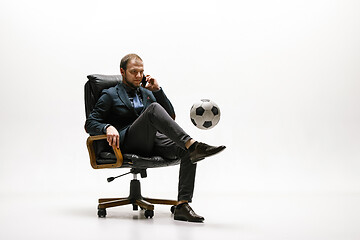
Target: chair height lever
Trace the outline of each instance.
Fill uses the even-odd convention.
[[[108,180],[106,181],[111,182],[117,178],[120,177],[124,176],[128,174],[132,173],[132,171],[129,172],[115,177],[110,177],[106,179]]]

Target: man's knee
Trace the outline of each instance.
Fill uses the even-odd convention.
[[[152,103],[148,106],[143,114],[153,123],[160,123],[160,122],[164,123],[164,121],[168,122],[169,121],[169,117],[172,120],[164,108],[159,104],[159,103],[156,102]]]
[[[143,116],[152,119],[152,117],[156,115],[156,113],[161,106],[159,103],[155,102],[153,103],[151,103],[145,110],[142,115],[145,115]]]
[[[162,107],[159,103],[155,102],[154,102],[150,104],[148,108],[152,108],[153,109],[161,107],[162,109]]]
[[[159,104],[160,103],[154,102],[152,103],[148,106],[146,110],[151,114],[153,114],[158,111],[160,111],[164,108]]]

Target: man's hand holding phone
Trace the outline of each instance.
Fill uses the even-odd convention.
[[[142,86],[147,89],[151,91],[156,91],[160,90],[160,87],[156,79],[152,77],[149,75],[144,75],[142,83]]]

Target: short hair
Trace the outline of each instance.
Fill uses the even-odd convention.
[[[127,68],[128,62],[131,60],[136,59],[142,61],[144,61],[136,54],[128,54],[122,58],[120,64],[120,68],[123,68],[125,71]]]

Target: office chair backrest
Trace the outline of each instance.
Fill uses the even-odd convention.
[[[88,80],[88,81],[85,85],[85,103],[86,117],[88,117],[94,107],[100,96],[102,91],[109,88],[114,86],[123,80],[121,75],[107,75],[93,74],[87,76]]]

